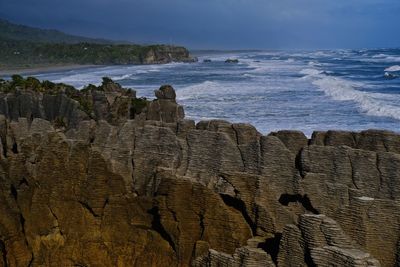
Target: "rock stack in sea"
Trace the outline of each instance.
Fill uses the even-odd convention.
[[[156,100],[137,99],[136,93],[105,78],[101,86],[89,86],[80,91],[68,86],[14,77],[13,82],[0,81],[0,215],[0,266],[374,266],[396,266],[400,264],[400,201],[400,135],[392,132],[371,130],[356,133],[339,131],[315,132],[310,140],[298,131],[283,131],[262,135],[252,125],[218,120],[195,122],[184,118],[183,108],[175,101],[175,92],[171,86],[163,86],[155,92]]]

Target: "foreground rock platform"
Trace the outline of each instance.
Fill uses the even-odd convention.
[[[215,120],[198,122],[184,119],[184,110],[176,102],[173,88],[165,85],[155,92],[157,99],[150,101],[136,98],[136,94],[106,79],[102,86],[90,88],[76,96],[61,89],[51,92],[31,88],[27,85],[13,87],[4,81],[0,102],[0,266],[398,266],[400,262],[400,135],[392,132],[371,130],[356,133],[339,131],[315,132],[310,140],[298,131],[281,131],[262,136],[252,125]]]

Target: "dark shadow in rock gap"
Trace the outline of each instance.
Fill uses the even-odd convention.
[[[274,236],[274,237],[266,239],[265,242],[259,244],[258,247],[259,248],[260,248],[267,252],[271,257],[276,266],[277,264],[278,256],[280,243],[282,236],[282,234],[280,233],[276,233]]]
[[[313,207],[311,202],[307,195],[301,196],[303,195],[298,194],[294,195],[288,194],[282,194],[279,199],[279,201],[282,205],[287,206],[290,204],[288,203],[293,203],[297,202],[301,204],[306,210],[314,214],[320,214],[318,210]]]

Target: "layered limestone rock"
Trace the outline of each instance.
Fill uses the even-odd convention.
[[[300,220],[298,226],[292,225],[287,225],[283,232],[282,241],[280,244],[279,261],[278,259],[279,266],[297,266],[301,265],[332,266],[381,266],[379,262],[368,253],[364,252],[356,243],[345,234],[338,223],[332,219],[323,215],[317,215],[305,214],[300,216]]]
[[[90,85],[81,90],[78,90],[70,86],[63,84],[56,84],[46,81],[41,83],[34,78],[29,77],[25,80],[21,77],[15,74],[12,81],[0,83],[0,114],[3,114],[8,120],[15,121],[22,117],[31,120],[35,118],[39,118],[47,120],[53,123],[57,128],[76,128],[80,122],[89,120],[98,121],[104,120],[115,126],[120,125],[131,119],[136,119],[136,121],[153,120],[165,122],[174,122],[184,118],[184,113],[183,108],[176,103],[174,90],[169,86],[162,86],[158,92],[156,100],[150,101],[144,98],[137,98],[134,90],[122,88],[119,84],[106,77],[103,78],[102,85],[98,86]]]
[[[0,266],[313,266],[399,266],[400,214],[400,134],[385,131],[345,132],[316,132],[309,141],[300,131],[282,131],[263,136],[252,125],[217,120],[196,122],[184,119],[183,108],[177,104],[175,91],[168,85],[155,91],[156,99],[152,101],[137,98],[135,93],[106,80],[103,85],[74,95],[64,89],[50,92],[25,87],[3,92],[0,98],[0,257]],[[83,106],[89,98],[92,109]]]

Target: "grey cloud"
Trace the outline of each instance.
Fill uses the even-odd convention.
[[[387,46],[398,46],[400,38],[396,33],[399,22],[400,1],[396,0],[340,0],[336,1],[318,0],[151,0],[75,0],[63,1],[36,0],[34,6],[31,0],[1,0],[0,5],[0,14],[13,21],[44,27],[56,28],[75,34],[143,42],[175,42],[195,48],[333,48]]]

